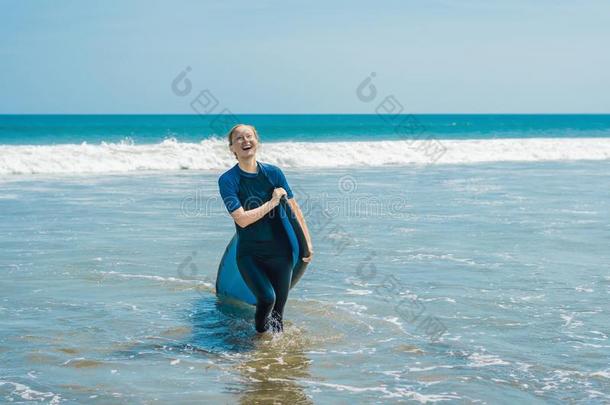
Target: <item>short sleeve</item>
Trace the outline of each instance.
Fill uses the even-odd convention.
[[[225,176],[221,176],[218,181],[219,188],[220,194],[225,205],[229,213],[231,213],[242,206],[238,197],[238,185],[233,181]]]
[[[287,199],[292,199],[293,197],[293,193],[291,189],[288,184],[288,183],[284,174],[280,168],[277,168],[277,173],[279,181],[280,187],[284,188],[287,194]]]

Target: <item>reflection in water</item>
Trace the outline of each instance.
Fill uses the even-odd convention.
[[[243,363],[237,366],[242,375],[244,386],[240,389],[241,395],[240,404],[281,403],[300,404],[313,403],[307,396],[302,388],[298,383],[299,378],[309,377],[308,366],[311,361],[304,355],[304,342],[299,329],[293,326],[288,326],[283,334],[265,336],[257,340],[256,344],[257,348],[253,351]]]
[[[153,335],[148,335],[135,341],[123,342],[114,345],[110,356],[123,359],[143,358],[145,356],[156,356],[160,354],[169,354],[173,356],[180,353],[192,356],[201,356],[219,364],[224,360],[231,360],[231,354],[246,352],[255,348],[252,338],[253,327],[251,327],[249,320],[252,316],[253,310],[245,306],[234,306],[228,307],[220,303],[214,295],[207,295],[195,301],[194,307],[185,315],[192,326],[181,325],[160,331]]]
[[[245,304],[230,304],[219,300],[214,295],[206,295],[195,302],[194,307],[189,316],[193,326],[192,331],[192,340],[191,345],[200,350],[219,354],[247,352],[255,348],[252,337],[254,330],[252,322],[253,314],[253,308]]]
[[[309,377],[308,368],[310,361],[304,354],[307,343],[299,328],[287,323],[283,334],[269,334],[257,335],[253,325],[253,307],[237,303],[219,300],[215,297],[208,296],[198,300],[190,317],[193,323],[193,339],[192,346],[203,351],[228,354],[240,374],[239,382],[228,382],[227,390],[241,396],[240,403],[245,404],[272,403],[312,403],[298,383],[298,378]]]

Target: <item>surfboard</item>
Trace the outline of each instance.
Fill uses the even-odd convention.
[[[256,298],[243,279],[239,271],[237,264],[237,254],[238,234],[236,233],[230,241],[226,248],[219,265],[216,282],[216,294],[220,297],[227,297],[253,305],[256,305]],[[283,196],[278,206],[281,220],[289,240],[292,251],[292,275],[290,288],[294,287],[298,282],[304,273],[308,264],[301,259],[310,255],[304,233],[294,213]]]

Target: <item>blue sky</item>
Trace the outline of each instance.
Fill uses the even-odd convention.
[[[610,113],[610,3],[606,1],[496,1],[492,0],[360,1],[209,1],[52,1],[0,1],[0,113],[192,113],[189,102],[200,90],[209,89],[219,101],[219,108],[227,108],[236,113],[374,113],[374,105],[358,100],[355,88],[371,72],[377,73],[373,83],[381,96],[394,94],[408,113]],[[182,98],[171,92],[171,81],[188,65],[193,92]]]

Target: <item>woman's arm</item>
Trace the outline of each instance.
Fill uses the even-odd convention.
[[[268,213],[279,204],[281,196],[287,194],[283,188],[276,188],[273,192],[271,199],[260,206],[256,208],[246,211],[241,206],[230,214],[239,227],[244,228],[264,217]]]
[[[303,230],[308,246],[310,252],[310,256],[302,259],[306,262],[310,262],[312,259],[314,251],[313,250],[313,246],[310,234],[304,217],[299,205],[296,200],[296,199],[292,198],[287,200],[291,209],[292,209],[300,225]]]

